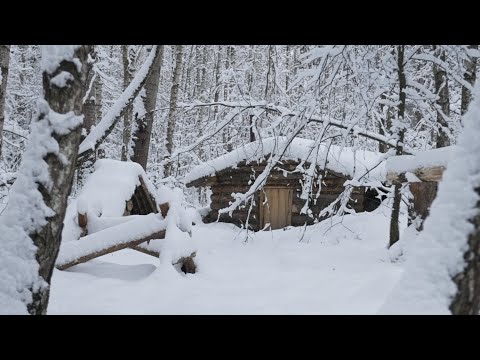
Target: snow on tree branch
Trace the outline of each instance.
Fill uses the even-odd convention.
[[[134,100],[144,85],[157,56],[159,56],[159,47],[155,45],[147,59],[139,70],[130,84],[123,92],[99,123],[94,127],[80,145],[79,149],[78,162],[80,163],[86,160],[100,145],[111,132],[130,104],[132,104]]]
[[[469,238],[475,235],[478,241],[478,219],[475,225],[472,220],[480,215],[479,203],[480,199],[480,143],[478,139],[480,135],[480,85],[476,84],[476,97],[464,118],[465,127],[453,152],[438,189],[438,194],[431,207],[430,216],[424,221],[424,229],[416,239],[414,251],[405,265],[406,269],[403,277],[396,286],[381,309],[381,314],[450,314],[452,301],[458,292],[456,284],[452,279],[464,270],[468,261],[478,261],[478,253],[469,253]],[[478,306],[478,290],[473,279],[471,293],[472,299],[476,292]]]

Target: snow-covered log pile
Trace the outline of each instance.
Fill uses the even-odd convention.
[[[161,251],[157,243],[154,248],[150,248],[149,244],[142,244],[151,240],[165,239],[167,230],[177,232],[191,233],[191,220],[187,213],[178,200],[175,192],[165,188],[158,190],[151,183],[140,165],[133,162],[124,162],[115,160],[103,159],[95,162],[95,171],[88,178],[78,197],[69,204],[65,220],[62,243],[56,265],[58,269],[63,270],[103,255],[129,247],[158,257]]]

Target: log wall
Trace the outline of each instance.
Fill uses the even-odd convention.
[[[260,164],[248,165],[242,163],[233,169],[226,169],[217,173],[215,177],[209,177],[204,180],[209,182],[212,191],[211,200],[211,211],[204,219],[205,223],[217,221],[218,215],[218,210],[227,207],[234,199],[231,193],[245,193],[256,178],[264,169],[264,165]],[[292,215],[292,226],[301,226],[305,224],[313,224],[314,219],[300,212],[306,201],[300,198],[302,190],[301,182],[302,174],[297,173],[291,174],[278,170],[273,170],[268,178],[266,186],[293,188]],[[322,186],[320,197],[309,205],[315,217],[344,191],[343,183],[348,179],[346,177],[332,172],[325,174],[322,170]],[[232,215],[224,214],[220,216],[219,221],[233,223],[239,226],[245,226],[250,206],[250,201],[245,207],[235,210]],[[261,229],[260,218],[260,191],[254,196],[254,204],[250,214],[248,226],[253,230],[257,231]],[[364,188],[354,188],[351,198],[350,205],[358,212],[364,211]],[[282,168],[292,172],[299,163],[289,161],[282,164]],[[194,182],[196,187],[202,184],[202,180]]]

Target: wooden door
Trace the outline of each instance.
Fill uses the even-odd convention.
[[[291,217],[293,189],[285,188],[265,187],[261,192],[261,205],[260,210],[261,230],[266,226],[264,225],[270,224],[270,228],[273,230],[282,228],[291,225]]]

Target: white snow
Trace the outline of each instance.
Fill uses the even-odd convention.
[[[94,172],[88,176],[83,187],[80,191],[76,199],[72,200],[67,207],[62,234],[62,242],[76,240],[78,239],[81,233],[81,229],[78,225],[77,221],[78,213],[87,214],[88,220],[88,227],[89,233],[105,227],[102,223],[108,222],[112,225],[115,219],[123,216],[126,204],[126,201],[130,200],[135,191],[136,187],[140,185],[140,176],[150,193],[156,197],[157,203],[163,203],[158,200],[170,200],[173,196],[171,190],[163,189],[159,193],[149,180],[142,167],[138,163],[132,162],[126,162],[109,159],[98,159],[94,166]],[[118,222],[124,222],[127,220],[122,219]]]
[[[65,271],[54,270],[48,314],[376,314],[402,273],[402,264],[390,262],[387,248],[389,225],[389,207],[382,207],[373,212],[345,216],[342,222],[325,221],[315,226],[308,226],[301,243],[302,228],[257,232],[248,243],[243,242],[242,234],[237,227],[224,223],[200,224],[192,227],[192,239],[172,237],[172,243],[165,240],[153,240],[148,247],[166,252],[160,260],[128,248],[73,267]],[[183,274],[169,263],[174,257],[188,255],[192,250],[196,250],[195,262],[198,268],[197,274]],[[401,229],[405,228],[406,219],[403,215]]]
[[[386,171],[395,173],[414,172],[416,169],[433,167],[438,166],[442,166],[446,167],[452,155],[455,151],[455,145],[441,148],[415,152],[413,155],[408,155],[394,156],[387,159],[386,164]]]
[[[119,98],[115,102],[97,125],[93,127],[88,135],[79,146],[79,155],[90,149],[94,149],[96,144],[104,135],[118,117],[125,106],[132,97],[139,86],[148,74],[149,70],[152,65],[156,52],[156,45],[152,50],[142,66],[138,71],[132,81]]]
[[[64,87],[67,83],[69,80],[73,80],[74,79],[72,74],[68,72],[64,71],[61,71],[61,72],[50,80],[50,82],[60,88]]]
[[[289,146],[281,160],[290,160],[311,162],[316,162],[321,168],[325,168],[348,176],[353,178],[357,174],[363,175],[368,170],[377,165],[382,155],[377,153],[365,150],[357,150],[355,151],[351,148],[332,145],[329,149],[325,144],[320,144],[320,148],[318,154],[313,149],[315,141],[301,138],[295,138]],[[287,138],[283,137],[271,137],[262,140],[249,143],[224,155],[196,166],[185,177],[183,182],[188,183],[201,178],[215,175],[216,172],[232,167],[243,161],[249,163],[266,159],[269,154],[278,152],[284,145]],[[385,177],[385,169],[383,163],[368,174],[368,178],[382,181]]]
[[[126,203],[134,194],[136,187],[140,185],[140,176],[147,185],[147,183],[151,185],[142,167],[138,163],[132,162],[125,162],[109,159],[98,159],[95,164],[93,173],[89,175],[77,199],[77,207],[80,212],[85,213],[86,207],[90,206],[104,216],[113,217],[123,216]],[[155,189],[151,194],[155,194]]]
[[[151,235],[153,233],[166,229],[166,220],[162,219],[161,214],[148,214],[136,218],[121,224],[87,235],[76,241],[62,242],[59,254],[56,263],[58,265],[62,265],[86,255],[105,249],[112,246],[126,243],[130,241]]]
[[[47,218],[55,214],[44,202],[42,195],[38,189],[38,184],[42,184],[47,189],[51,191],[52,186],[47,163],[43,160],[49,153],[58,155],[59,146],[57,141],[51,136],[55,134],[65,134],[81,124],[82,116],[77,116],[72,112],[60,114],[51,110],[45,100],[41,99],[38,103],[40,115],[39,120],[33,122],[31,126],[31,134],[27,149],[23,155],[21,166],[17,173],[17,178],[11,189],[8,205],[0,218],[0,313],[14,314],[19,313],[26,314],[26,304],[31,301],[31,288],[36,288],[47,285],[38,275],[38,264],[35,259],[36,248],[28,235],[37,231],[47,224]],[[60,161],[66,161],[60,157]]]
[[[416,237],[415,244],[406,263],[406,269],[403,277],[397,285],[380,312],[384,314],[450,314],[449,305],[456,292],[456,286],[451,278],[464,269],[465,263],[463,256],[467,248],[468,235],[473,231],[473,225],[470,221],[479,211],[477,204],[480,199],[474,189],[480,187],[480,143],[478,139],[480,132],[480,84],[476,84],[475,99],[464,118],[465,128],[459,138],[457,145],[452,151],[450,160],[443,175],[443,179],[439,184],[438,195],[432,204],[429,217],[424,221],[424,230]]]
[[[75,50],[81,46],[79,45],[43,45],[42,48],[41,69],[51,74],[57,69],[58,65],[64,60],[74,60]]]

